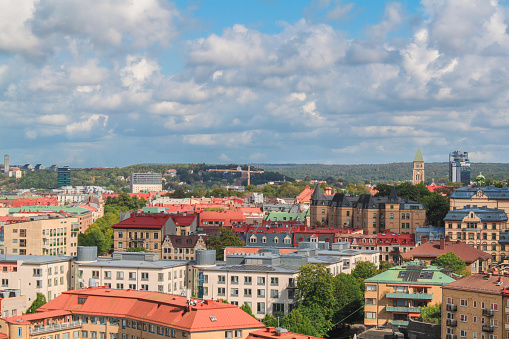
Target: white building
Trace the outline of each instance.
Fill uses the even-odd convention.
[[[147,172],[149,173],[131,173],[130,180],[130,185],[131,193],[137,193],[145,191],[150,192],[157,192],[162,191],[162,173]]]

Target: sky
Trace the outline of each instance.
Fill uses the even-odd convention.
[[[453,150],[469,151],[471,162],[508,162],[509,92],[509,5],[507,1],[473,0],[372,1],[324,0],[210,0],[206,1],[122,0],[18,0],[0,2],[0,154],[9,154],[11,164],[37,164],[82,167],[119,167],[141,163],[304,163],[351,164],[411,162],[419,146],[426,162],[445,162]]]

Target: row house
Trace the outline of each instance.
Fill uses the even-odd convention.
[[[508,217],[504,210],[496,208],[489,208],[486,206],[479,207],[475,205],[472,206],[468,205],[461,209],[454,209],[449,211],[444,219],[445,225],[445,232],[449,239],[463,241],[469,245],[492,255],[492,261],[503,261],[507,255],[506,248],[506,244],[502,242],[501,233],[507,231],[507,223]]]
[[[509,211],[509,188],[505,183],[502,189],[494,186],[476,187],[470,187],[466,186],[455,189],[451,192],[450,199],[450,210],[459,209],[463,209],[467,206],[484,206],[490,209],[498,209],[506,211]]]
[[[375,197],[369,194],[363,194],[357,197],[347,195],[343,193],[336,193],[333,197],[324,195],[318,184],[311,198],[310,215],[310,225],[326,225],[337,228],[347,227],[363,229],[364,233],[369,234],[374,234],[383,232],[406,233],[415,233],[416,228],[420,226],[424,226],[426,217],[424,207],[421,203],[398,197],[394,187],[388,197]]]
[[[191,260],[195,260],[197,250],[207,250],[206,241],[209,236],[203,235],[187,235],[183,236],[179,235],[166,235],[163,241],[162,246],[162,259],[170,259]]]

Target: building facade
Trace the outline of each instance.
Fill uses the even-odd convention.
[[[449,181],[454,182],[461,182],[465,185],[470,185],[471,178],[470,163],[468,156],[468,152],[454,151],[449,154]]]
[[[184,236],[178,235],[166,235],[163,241],[162,246],[162,259],[170,259],[191,260],[195,260],[197,250],[203,250],[207,249],[206,244],[206,240],[209,236],[201,235],[188,235]]]
[[[415,233],[416,228],[420,226],[424,226],[426,217],[424,206],[420,203],[398,197],[394,187],[389,196],[385,197],[375,197],[369,194],[363,194],[357,197],[347,195],[343,193],[337,193],[333,196],[325,196],[318,184],[311,198],[310,215],[310,223],[312,226],[317,225],[326,225],[338,228],[348,227],[363,230],[365,234],[374,234],[382,232],[391,231],[397,233]]]
[[[440,267],[427,265],[423,262],[419,261],[413,261],[400,266],[394,267],[373,277],[369,278],[364,281],[365,287],[365,301],[364,312],[365,316],[364,323],[367,326],[385,326],[389,324],[400,326],[407,326],[410,318],[418,318],[421,314],[421,308],[425,306],[442,302],[442,286],[455,280],[442,272]]]
[[[65,166],[63,167],[59,167],[57,171],[57,187],[70,186],[71,184],[71,170],[69,166]]]
[[[131,173],[130,180],[130,185],[131,193],[137,193],[146,191],[147,192],[158,192],[162,191],[162,173],[147,172],[149,173]]]

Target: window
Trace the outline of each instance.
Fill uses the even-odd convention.
[[[376,285],[366,285],[366,292],[376,292]]]
[[[252,290],[250,289],[244,289],[244,297],[251,297],[252,295]]]
[[[111,279],[111,271],[104,271],[104,279]]]
[[[490,309],[496,311],[498,311],[498,303],[491,303],[490,305]]]
[[[472,301],[473,308],[477,308],[477,301],[473,300],[475,301]]]
[[[42,280],[37,280],[36,283],[36,288],[42,288]]]
[[[232,339],[233,337],[233,331],[229,330],[230,331],[225,331],[225,339]]]
[[[238,284],[239,281],[238,276],[231,276],[231,284]]]
[[[270,293],[271,298],[279,298],[279,291],[277,290],[271,290]]]
[[[219,275],[218,278],[218,283],[220,284],[224,284],[225,282],[225,276],[223,275]]]
[[[468,301],[465,299],[460,299],[460,306],[464,307],[468,307]]]
[[[265,285],[265,277],[258,277],[257,280],[257,284],[260,285]]]
[[[164,281],[164,274],[162,273],[158,273],[158,281]]]
[[[264,297],[265,297],[265,289],[257,289],[257,297],[261,298]]]
[[[461,314],[460,317],[460,321],[463,322],[467,322],[468,318],[468,316],[463,314]]]
[[[248,276],[244,277],[244,284],[247,285],[251,285],[252,283],[252,277],[246,277]]]
[[[475,325],[477,322],[477,316],[473,316],[472,319],[472,321]]]
[[[365,304],[368,305],[376,305],[376,299],[374,298],[366,298],[365,300]]]
[[[279,281],[277,277],[272,277],[271,280],[271,286],[278,286],[278,281]]]
[[[365,312],[365,318],[368,319],[376,319],[376,313],[374,312]]]
[[[235,338],[242,338],[242,330],[235,330]]]
[[[124,278],[124,272],[117,272],[116,274],[117,280],[123,280]]]
[[[460,330],[460,337],[467,337],[467,331],[465,330]]]
[[[142,272],[141,275],[141,280],[144,281],[148,281],[149,279],[149,273],[147,272]]]
[[[218,290],[218,296],[225,296],[225,288],[223,287],[219,287]]]
[[[237,297],[238,295],[238,288],[231,288],[231,296],[233,297]]]
[[[129,280],[136,280],[136,272],[129,272]]]
[[[263,302],[258,302],[257,305],[257,314],[265,314],[265,303]]]

